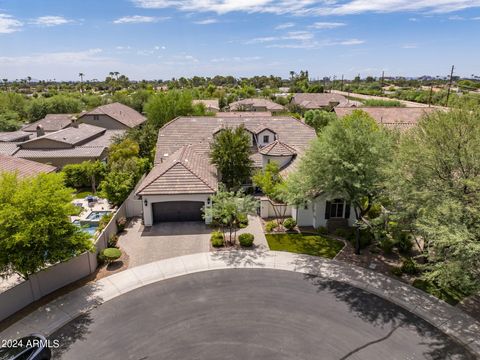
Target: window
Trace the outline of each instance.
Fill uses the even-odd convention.
[[[326,219],[335,218],[343,218],[344,214],[344,210],[345,204],[344,200],[340,199],[335,199],[332,201],[327,201],[326,204],[326,208],[325,217]]]
[[[269,141],[269,135],[264,135],[263,137],[263,141],[264,143],[268,143]]]
[[[99,115],[93,115],[93,120],[98,121],[99,119]]]

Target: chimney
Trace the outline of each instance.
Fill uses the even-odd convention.
[[[71,119],[71,126],[75,128],[78,128],[79,126],[78,121],[77,123],[77,119],[74,115]]]
[[[39,137],[45,135],[45,132],[43,126],[39,124],[40,125],[37,125],[36,129],[37,137]]]

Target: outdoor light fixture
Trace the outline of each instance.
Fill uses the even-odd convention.
[[[145,207],[148,206],[148,200],[146,199],[145,198],[144,203]]]

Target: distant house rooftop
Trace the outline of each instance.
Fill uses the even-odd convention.
[[[5,142],[19,142],[28,140],[30,138],[31,134],[27,132],[20,130],[19,131],[7,132],[0,132],[0,143]]]
[[[253,98],[248,98],[250,99],[245,99],[230,103],[229,108],[233,111],[245,110],[247,111],[251,109],[260,108],[264,108],[268,111],[280,111],[285,110],[283,106],[272,101],[267,99]]]
[[[40,173],[48,173],[55,172],[57,168],[53,166],[32,161],[8,155],[0,154],[0,173],[5,172],[14,172],[18,174],[18,176],[23,178],[37,175]]]
[[[417,108],[411,107],[363,107],[359,109],[338,107],[334,109],[337,116],[342,117],[351,113],[356,110],[361,110],[367,113],[380,124],[386,126],[387,128],[403,130],[408,129],[416,125],[421,118],[427,114],[431,113],[439,110],[434,108],[421,107]]]
[[[342,95],[333,93],[298,93],[293,96],[291,101],[292,103],[300,106],[308,110],[319,109],[329,107],[343,106],[345,107],[352,106],[356,106],[360,105],[356,102],[350,101]]]
[[[272,116],[272,113],[267,111],[266,112],[262,111],[253,112],[239,111],[234,111],[230,112],[217,112],[215,115],[218,117],[265,117]]]
[[[87,115],[106,115],[110,117],[124,125],[130,128],[133,128],[140,125],[146,121],[146,118],[141,114],[135,110],[123,104],[117,102],[115,103],[109,104],[98,107],[89,112],[84,113],[79,116],[79,119]]]
[[[217,99],[197,99],[192,101],[193,105],[201,104],[205,104],[204,105],[207,110],[219,111],[220,109],[219,104],[219,100]]]
[[[22,130],[28,132],[37,132],[37,126],[41,126],[45,132],[52,132],[56,131],[61,130],[70,126],[72,121],[73,114],[47,114],[44,118],[35,122],[25,126]]]

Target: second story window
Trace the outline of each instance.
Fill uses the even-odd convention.
[[[99,115],[93,115],[93,120],[98,121],[99,119]]]
[[[269,135],[264,135],[263,137],[263,141],[264,143],[268,143],[269,141]]]

